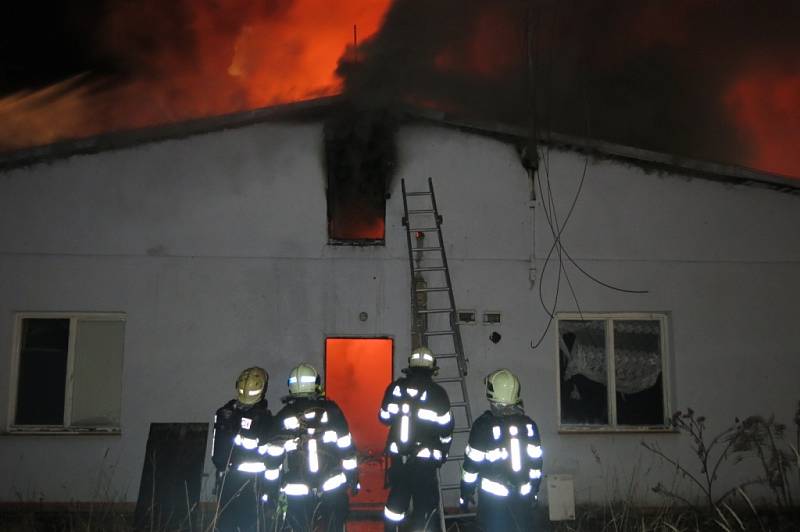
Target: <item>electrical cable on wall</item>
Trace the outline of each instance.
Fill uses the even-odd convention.
[[[543,200],[542,208],[553,238],[553,242],[545,258],[545,263],[542,269],[541,278],[543,278],[554,250],[558,253],[559,267],[553,304],[551,309],[545,304],[542,288],[542,282],[539,283],[539,298],[543,308],[548,315],[548,322],[542,333],[536,341],[531,343],[531,348],[535,349],[541,344],[550,328],[554,319],[559,296],[562,273],[567,282],[579,313],[583,320],[582,311],[576,293],[569,277],[563,258],[565,255],[568,262],[572,264],[589,279],[602,286],[620,292],[638,294],[648,293],[648,290],[635,290],[618,287],[603,281],[592,275],[579,265],[568,252],[562,241],[562,235],[573,213],[584,184],[588,169],[588,155],[585,159],[584,167],[579,184],[563,223],[559,227],[558,217],[549,172],[549,151],[542,158],[547,186],[542,185],[541,172],[536,173],[540,196]]]

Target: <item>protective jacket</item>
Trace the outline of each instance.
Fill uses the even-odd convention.
[[[442,463],[446,460],[452,440],[453,422],[448,395],[443,388],[432,380],[432,371],[424,368],[407,368],[405,376],[393,382],[386,390],[379,415],[381,422],[390,426],[386,447],[388,454],[401,457],[413,457],[438,463]]]
[[[280,489],[288,496],[303,496],[315,493],[324,494],[346,485],[354,488],[357,483],[357,463],[356,450],[344,414],[335,402],[318,396],[314,397],[290,397],[282,410],[277,414],[275,421],[278,434],[277,440],[283,440],[280,452],[286,455],[280,457]],[[270,445],[267,455],[274,461],[277,454]]]
[[[496,415],[490,411],[486,411],[474,422],[471,430],[463,464],[461,484],[461,494],[463,499],[471,498],[476,488],[502,498],[512,496],[533,497],[538,493],[542,470],[542,450],[538,429],[534,421],[524,414],[520,408],[513,413],[506,415]]]
[[[212,438],[212,460],[218,471],[225,471],[230,465],[230,469],[247,473],[259,473],[265,470],[264,456],[266,451],[266,437],[271,430],[272,418],[266,399],[252,405],[243,405],[234,399],[230,401],[216,411],[214,422],[214,430]]]

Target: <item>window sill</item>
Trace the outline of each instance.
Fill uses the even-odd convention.
[[[668,426],[646,426],[624,427],[616,427],[604,426],[600,427],[584,426],[560,426],[557,431],[560,434],[650,434],[654,433],[663,434],[678,434],[678,430]]]
[[[65,436],[86,435],[109,436],[117,436],[121,435],[121,428],[117,427],[113,428],[80,428],[58,427],[15,427],[10,427],[0,435],[5,436],[38,436],[61,435]]]
[[[378,246],[385,246],[385,239],[339,239],[329,238],[327,244],[331,246],[369,247]]]

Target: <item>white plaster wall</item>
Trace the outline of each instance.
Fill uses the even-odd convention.
[[[230,396],[238,370],[254,363],[267,367],[273,378],[268,398],[276,408],[289,368],[303,359],[322,367],[324,337],[338,335],[395,337],[395,370],[399,372],[409,347],[409,282],[399,178],[405,177],[411,190],[423,189],[427,176],[434,178],[459,308],[502,311],[503,323],[495,328],[478,324],[461,328],[471,364],[469,381],[475,415],[486,407],[481,379],[491,370],[505,365],[521,374],[526,410],[539,422],[546,448],[546,472],[574,474],[577,500],[601,502],[633,482],[638,500],[646,501],[651,484],[673,476],[642,450],[640,440],[657,441],[667,452],[688,461],[686,441],[674,434],[558,434],[556,401],[557,355],[552,328],[537,350],[530,347],[548,324],[536,284],[529,282],[532,229],[529,180],[511,146],[488,138],[431,126],[404,126],[399,137],[400,163],[387,206],[386,247],[328,247],[320,125],[265,124],[44,164],[0,174],[0,344],[7,352],[0,360],[0,381],[7,390],[14,311],[121,311],[127,313],[121,436],[0,436],[0,500],[43,498],[50,501],[136,498],[149,423],[163,421],[208,421],[214,410]],[[708,416],[713,430],[737,415],[773,413],[788,422],[798,399],[796,381],[800,371],[800,330],[794,324],[800,254],[798,197],[780,193],[673,176],[660,177],[620,163],[590,160],[582,192],[562,239],[573,258],[602,281],[650,292],[643,295],[621,294],[599,286],[567,267],[583,311],[665,311],[670,314],[673,409],[691,406]],[[585,164],[582,155],[554,150],[549,157],[549,176],[560,218],[565,216]],[[541,193],[535,205],[536,268],[540,274],[552,239],[544,218]],[[556,279],[552,261],[541,281],[545,300],[552,302]],[[562,283],[557,311],[573,311],[577,308]],[[5,426],[8,396],[0,396],[0,420]],[[97,485],[110,474],[110,486],[97,495]],[[497,345],[487,339],[495,329],[503,336]],[[366,323],[357,319],[361,310],[370,314]]]

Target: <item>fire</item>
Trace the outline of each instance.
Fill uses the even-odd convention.
[[[783,75],[779,73],[754,70],[745,73],[731,84],[724,96],[724,102],[752,151],[751,166],[780,174],[800,176],[800,159],[797,148],[800,144],[800,75]]]
[[[519,67],[518,63],[519,57],[512,52],[521,49],[522,45],[516,32],[508,30],[513,14],[508,5],[500,3],[483,5],[472,22],[474,26],[462,36],[463,40],[447,43],[445,48],[439,51],[434,58],[435,68],[441,72],[471,75],[495,80],[507,78]]]
[[[357,22],[358,39],[365,39],[376,33],[390,0],[336,2],[335,9],[317,0],[295,0],[287,12],[279,18],[267,18],[255,24],[245,26],[237,37],[234,56],[228,73],[238,79],[247,92],[250,107],[297,100],[341,92],[342,82],[335,73],[339,57],[358,53],[353,46],[353,24]]]
[[[15,149],[37,144],[49,143],[82,130],[88,135],[100,131],[89,127],[84,119],[90,107],[92,100],[91,86],[82,83],[82,77],[76,77],[37,91],[23,91],[0,100],[0,123],[4,124],[0,132],[0,149]]]
[[[157,0],[115,3],[98,38],[115,64],[123,65],[127,71],[116,79],[90,81],[88,77],[68,80],[38,91],[13,94],[0,99],[0,151],[48,143],[62,139],[90,136],[104,131],[127,129],[233,112],[336,93],[341,90],[342,82],[336,73],[337,63],[342,55],[355,54],[353,28],[357,26],[359,41],[366,40],[378,30],[391,0],[341,0],[333,4],[319,0],[274,1],[234,0],[223,4],[210,0],[183,0],[166,4]]]

